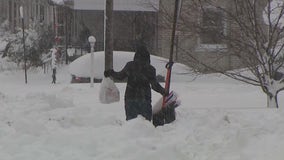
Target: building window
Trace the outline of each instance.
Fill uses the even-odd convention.
[[[14,12],[13,16],[14,26],[13,25],[14,29],[17,25],[17,22],[21,20],[19,19],[21,18],[17,19],[17,10],[18,10],[16,2],[14,2]]]
[[[12,21],[12,3],[13,2],[9,1],[9,23],[13,22]]]
[[[37,1],[36,0],[35,7],[35,18],[38,22],[39,18],[39,5]]]
[[[44,6],[42,5],[40,5],[40,23],[43,23],[45,18],[44,16],[45,14]]]
[[[224,35],[226,35],[226,27],[225,14],[221,11],[211,8],[205,8],[201,16],[200,22],[201,26],[201,31],[199,35],[199,48],[202,49],[223,49],[227,48],[227,46],[224,42]]]
[[[33,17],[35,17],[34,13],[35,7],[35,3],[34,2],[30,2],[32,3],[31,6],[30,15],[34,20],[35,18]]]

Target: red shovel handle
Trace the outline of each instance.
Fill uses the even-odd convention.
[[[167,74],[165,84],[165,90],[167,94],[169,94],[170,86],[171,72],[172,67],[173,63],[174,62],[169,62],[169,64],[168,62],[166,66],[167,70]],[[163,96],[163,101],[162,106],[164,109],[165,105],[165,100],[166,96]]]

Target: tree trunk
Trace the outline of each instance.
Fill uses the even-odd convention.
[[[267,94],[267,107],[270,108],[278,108],[279,106],[278,105],[278,101],[277,97],[278,93],[274,93],[276,94],[269,94],[271,95]]]
[[[113,21],[112,23],[113,19],[113,0],[106,0],[105,18],[105,53],[105,70],[112,69],[113,67]]]

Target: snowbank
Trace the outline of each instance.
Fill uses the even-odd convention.
[[[121,93],[120,102],[109,104],[100,104],[99,99],[99,93],[100,83],[94,84],[94,88],[90,88],[90,84],[70,84],[70,74],[67,67],[62,66],[58,68],[56,85],[51,84],[51,72],[46,74],[29,70],[28,75],[28,84],[25,84],[23,71],[15,71],[11,74],[0,73],[0,159],[7,160],[117,160],[156,160],[160,159],[169,160],[283,160],[284,154],[284,126],[284,94],[280,92],[279,99],[280,109],[272,109],[266,108],[266,97],[259,88],[241,83],[222,76],[213,74],[196,77],[196,81],[172,83],[171,88],[179,94],[182,104],[176,109],[177,119],[173,123],[155,128],[150,122],[140,117],[130,121],[125,121],[124,104],[123,99],[126,83],[116,83]],[[152,103],[158,102],[160,95],[153,91]],[[192,75],[187,74],[187,79],[193,79]]]
[[[19,67],[16,63],[12,62],[11,63],[7,57],[3,58],[0,57],[0,72],[5,72],[14,71],[19,69]]]

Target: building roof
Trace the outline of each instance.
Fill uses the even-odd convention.
[[[159,8],[159,0],[113,0],[114,6],[114,10],[121,11],[157,11]],[[105,8],[105,0],[74,0],[74,4],[73,9],[78,10],[104,10]]]

